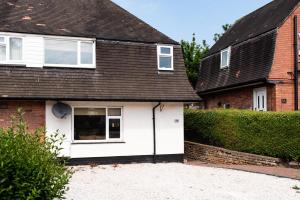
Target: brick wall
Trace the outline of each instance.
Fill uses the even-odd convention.
[[[197,160],[203,162],[211,164],[220,164],[247,165],[270,166],[277,166],[281,163],[280,159],[269,157],[245,153],[240,152],[232,151],[225,149],[206,145],[190,142],[185,142],[185,154],[186,158],[193,160]]]
[[[230,104],[231,109],[232,108],[243,109],[252,109],[252,104],[253,98],[252,100],[253,93],[253,89],[251,88],[245,88],[236,90],[216,94],[212,94],[204,96],[203,97],[205,100],[205,105],[207,109],[212,109],[221,107],[222,109],[224,105],[225,104]]]
[[[282,83],[276,85],[276,107],[275,111],[294,111],[294,90],[293,81],[294,59],[294,24],[293,19],[295,15],[298,15],[298,21],[300,16],[300,7],[298,6],[290,16],[286,19],[282,25],[278,30],[276,41],[275,52],[274,59],[271,71],[269,76],[269,80],[280,81]],[[300,23],[298,23],[298,29],[300,32]]]
[[[16,112],[18,108],[22,108],[25,113],[24,117],[26,121],[28,124],[30,130],[33,130],[37,128],[41,128],[41,127],[45,126],[45,102],[43,101],[0,101],[0,127],[2,128],[6,128],[10,126],[11,124],[11,116],[16,114]]]
[[[233,90],[227,91],[222,93],[206,95],[202,97],[205,99],[205,105],[207,109],[212,109],[221,107],[222,109],[224,105],[225,104],[229,104],[230,108],[239,109],[253,109],[253,90],[256,88],[265,87],[263,86],[259,86],[255,87],[251,87]],[[268,110],[270,111],[275,110],[276,103],[275,94],[275,87],[273,86],[266,86],[267,88],[268,104]]]

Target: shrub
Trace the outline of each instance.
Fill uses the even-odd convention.
[[[0,128],[0,195],[1,199],[29,199],[27,200],[40,199],[48,200],[56,198],[61,200],[64,194],[67,189],[66,185],[67,185],[71,176],[71,172],[65,167],[65,163],[57,158],[60,150],[55,144],[61,140],[57,132],[51,139],[43,139],[44,132],[42,129],[34,131],[34,133],[29,133],[26,124],[23,119],[21,111],[19,111],[17,117],[13,118],[13,126],[5,130]]]
[[[185,110],[185,126],[186,138],[189,140],[200,142],[205,144],[218,146],[233,150],[268,156],[281,158],[288,161],[292,160],[296,161],[300,161],[300,112],[262,112],[234,110],[213,110],[209,111],[193,110]]]

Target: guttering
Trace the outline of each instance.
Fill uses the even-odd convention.
[[[153,102],[159,102],[178,103],[191,103],[200,102],[201,100],[200,96],[199,99],[177,99],[179,100],[173,99],[146,99],[148,98],[140,99],[123,99],[103,98],[104,99],[99,98],[86,97],[86,98],[81,97],[77,98],[73,97],[72,98],[66,97],[50,97],[46,96],[42,97],[42,96],[31,97],[26,96],[22,97],[18,96],[12,96],[0,95],[0,100],[34,100],[53,101],[89,101],[87,102],[96,101],[105,102],[109,101],[116,102]]]
[[[156,117],[155,112],[156,108],[160,106],[161,104],[161,102],[160,102],[155,106],[153,107],[152,111],[153,119],[152,117],[153,121],[153,163],[156,163]]]
[[[298,19],[297,15],[295,16],[294,17],[294,110],[297,111],[299,110],[298,100],[299,89],[298,84],[299,82],[298,77],[298,70],[299,60],[298,55],[299,57],[298,39]]]

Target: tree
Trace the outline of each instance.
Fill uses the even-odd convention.
[[[207,54],[209,50],[209,46],[207,44],[205,40],[203,40],[201,44],[197,44],[195,36],[195,34],[193,34],[192,42],[182,40],[181,43],[184,60],[186,68],[186,71],[190,82],[195,89],[195,87],[198,79],[199,67],[201,59]]]
[[[217,42],[227,30],[231,28],[232,25],[230,24],[226,24],[222,26],[223,32],[223,33],[218,34],[220,33],[215,33],[214,36],[214,38],[213,38],[215,42]]]

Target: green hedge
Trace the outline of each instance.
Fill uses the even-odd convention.
[[[209,111],[193,110],[185,110],[185,127],[186,139],[199,142],[206,144],[222,147],[233,150],[281,158],[288,161],[292,160],[296,161],[300,161],[300,112],[284,112],[280,113],[272,112],[259,112],[235,110],[213,110]]]

